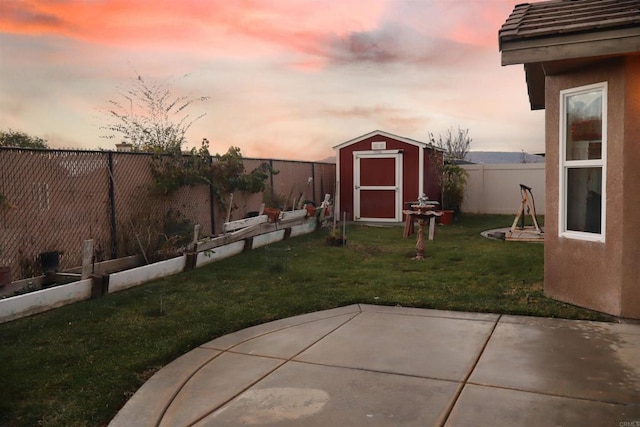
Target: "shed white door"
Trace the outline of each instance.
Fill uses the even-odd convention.
[[[386,150],[384,151],[362,152],[354,152],[354,220],[359,221],[380,221],[397,222],[401,221],[402,202],[401,198],[402,192],[402,152],[397,150]]]

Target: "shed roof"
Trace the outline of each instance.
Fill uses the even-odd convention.
[[[389,138],[397,140],[408,144],[417,146],[423,148],[428,148],[436,150],[443,151],[442,150],[428,143],[400,136],[393,134],[380,130],[376,130],[352,139],[332,147],[337,150],[367,139],[376,136],[380,136]]]
[[[502,65],[524,64],[532,109],[544,108],[544,75],[560,71],[566,67],[574,67],[605,57],[640,53],[640,0],[555,0],[546,2],[518,4],[499,31],[499,44],[502,55]]]

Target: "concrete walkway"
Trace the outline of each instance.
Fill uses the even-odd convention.
[[[242,330],[213,340],[184,355],[162,369],[143,385],[111,422],[110,426],[235,426],[239,425],[312,426],[587,426],[640,427],[640,325],[607,323],[365,305],[352,305],[344,307],[288,318]]]

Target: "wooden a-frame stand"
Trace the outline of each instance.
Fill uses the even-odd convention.
[[[544,232],[538,223],[535,208],[535,204],[530,187],[520,184],[520,189],[522,198],[519,210],[513,223],[510,230],[506,233],[505,238],[507,240],[524,241],[540,241],[544,239]],[[532,218],[533,226],[525,227],[525,207]],[[518,228],[518,222],[521,221],[521,225]]]

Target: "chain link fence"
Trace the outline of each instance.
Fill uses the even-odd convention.
[[[40,258],[43,253],[59,252],[60,271],[80,266],[82,262],[82,242],[88,239],[94,239],[94,254],[97,262],[140,253],[152,262],[155,257],[167,256],[178,247],[181,239],[190,239],[194,224],[200,224],[201,236],[220,233],[228,212],[219,212],[212,199],[210,186],[205,184],[182,187],[170,195],[161,196],[152,191],[151,154],[115,152],[62,150],[40,150],[0,148],[0,266],[10,266],[12,281],[42,274]],[[267,188],[263,194],[234,194],[234,209],[230,219],[241,219],[249,212],[258,210],[261,203],[287,201],[290,209],[294,198],[320,202],[326,193],[333,194],[335,187],[335,164],[244,158],[247,173],[266,161],[279,173],[268,177]]]

